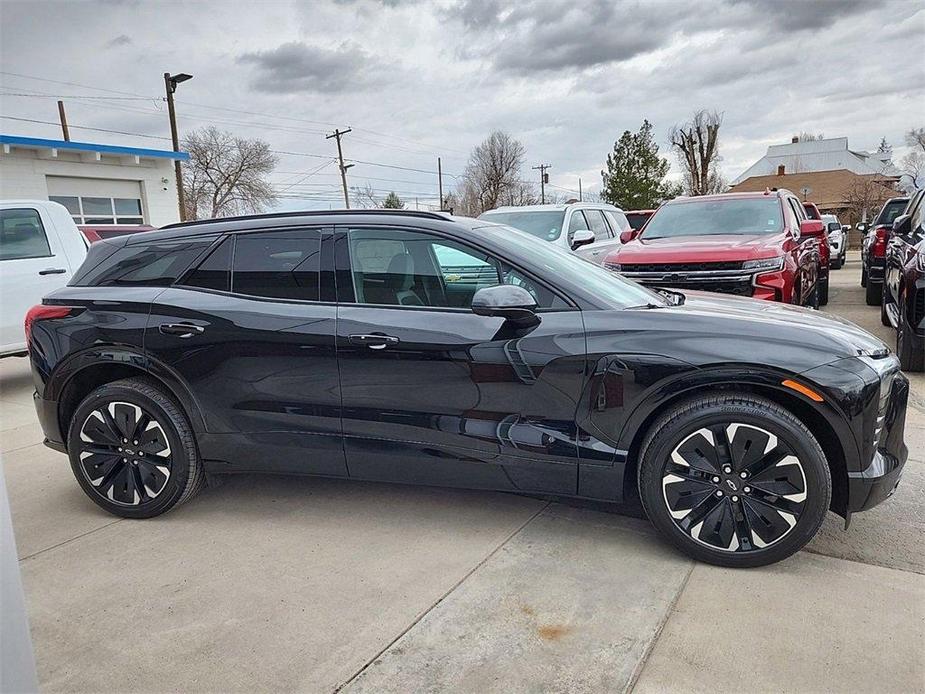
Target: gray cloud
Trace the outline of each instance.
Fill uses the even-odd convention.
[[[121,34],[106,42],[105,47],[110,48],[125,46],[132,44],[132,38],[125,34]]]
[[[872,11],[885,12],[884,3],[877,0],[777,0],[773,5],[764,0],[730,0],[731,5],[745,6],[754,13],[753,18],[762,17],[776,28],[791,31],[815,31],[829,27],[842,19],[854,15]]]
[[[253,88],[259,91],[273,93],[317,92],[332,93],[353,90],[367,83],[373,68],[367,54],[356,46],[346,42],[335,48],[326,48],[298,42],[288,42],[269,50],[245,53],[237,58],[237,63],[255,65],[257,74],[252,82]]]

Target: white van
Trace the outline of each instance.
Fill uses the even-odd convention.
[[[65,285],[86,257],[88,244],[65,207],[55,202],[34,200],[0,200],[0,357],[26,353],[26,344],[23,324],[27,311],[42,300],[43,296]]]

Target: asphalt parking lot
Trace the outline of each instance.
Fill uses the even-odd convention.
[[[64,456],[43,447],[32,404],[28,362],[23,359],[0,360],[0,445],[42,690],[47,691],[505,691],[925,691],[925,375],[915,375],[906,429],[911,457],[895,497],[868,513],[856,515],[846,532],[841,519],[830,515],[818,537],[804,551],[774,566],[740,572],[695,564],[661,542],[646,521],[606,509],[501,494],[282,477],[237,476],[163,518],[145,521],[120,520],[100,510],[79,491]],[[846,267],[833,273],[830,310],[893,342],[891,332],[880,326],[878,309],[864,306],[856,255]]]

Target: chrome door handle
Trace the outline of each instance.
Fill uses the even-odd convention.
[[[349,340],[352,344],[369,347],[370,349],[381,350],[391,345],[399,344],[400,338],[383,334],[354,334],[348,336]]]
[[[68,271],[64,268],[49,268],[41,270],[37,273],[40,275],[64,274]]]
[[[188,338],[198,334],[202,334],[205,330],[202,326],[186,323],[178,323],[176,324],[163,324],[158,327],[160,333],[168,335],[174,335],[183,338]]]

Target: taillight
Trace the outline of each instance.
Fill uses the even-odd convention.
[[[871,247],[871,252],[874,257],[880,258],[885,257],[885,254],[890,230],[889,226],[882,225],[874,228],[874,240]]]
[[[40,304],[32,307],[27,313],[24,320],[24,329],[26,340],[27,349],[31,348],[33,326],[38,321],[50,319],[63,318],[70,315],[79,308],[71,306],[45,305]]]

